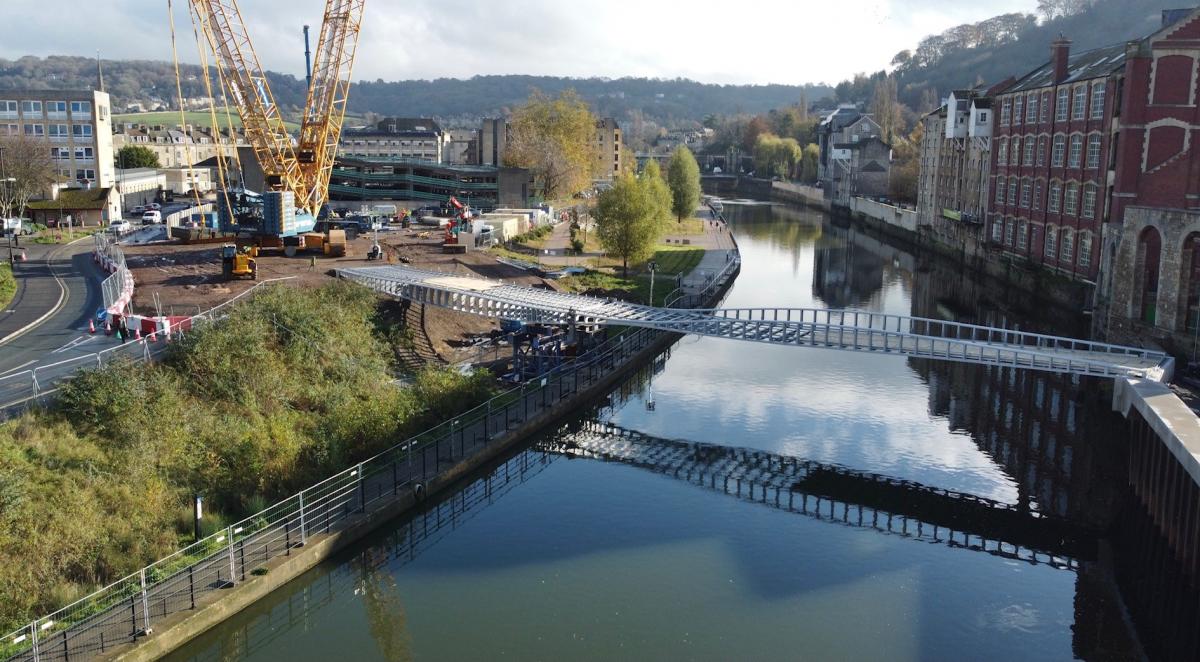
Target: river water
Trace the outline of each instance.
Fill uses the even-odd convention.
[[[423,512],[390,527],[297,579],[174,654],[175,660],[794,659],[898,660],[1121,659],[1132,652],[1112,586],[1099,568],[1095,532],[1110,528],[1125,479],[1119,440],[1124,424],[1109,411],[1107,390],[1097,382],[875,355],[687,337],[564,430],[551,432]],[[725,208],[743,255],[744,269],[724,304],[731,307],[842,307],[1074,334],[1085,334],[1089,320],[1054,309],[810,211],[784,206],[729,204]],[[760,451],[767,465],[725,468],[720,476],[690,474],[678,440]],[[800,464],[809,469],[794,488],[756,493],[755,485]],[[606,445],[590,424],[600,421],[636,433],[637,443]],[[724,479],[744,477],[744,488]]]

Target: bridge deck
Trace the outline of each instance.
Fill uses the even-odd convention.
[[[1165,353],[1068,338],[931,319],[861,311],[788,308],[734,309],[688,309],[658,308],[613,300],[526,287],[475,277],[397,266],[339,269],[339,275],[387,294],[430,305],[492,317],[547,324],[587,324],[636,326],[675,332],[774,344],[813,347],[863,352],[890,353],[923,358],[1032,369],[1089,376],[1150,378],[1161,381],[1169,378],[1173,362]]]

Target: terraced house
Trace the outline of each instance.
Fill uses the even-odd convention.
[[[1000,249],[1082,281],[1096,282],[1100,267],[1099,252],[1103,225],[1107,217],[1109,173],[1113,168],[1111,155],[1116,134],[1114,120],[1117,91],[1125,69],[1126,44],[1119,44],[1072,55],[1069,40],[1059,39],[1052,44],[1050,60],[1000,93],[995,102],[996,119],[991,181],[991,210],[988,221],[989,240]]]

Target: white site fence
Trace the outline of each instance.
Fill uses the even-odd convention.
[[[150,333],[138,340],[132,340],[111,348],[20,371],[0,378],[0,419],[17,414],[31,406],[43,404],[55,393],[62,382],[73,377],[79,369],[101,367],[120,360],[149,361],[161,355],[173,337],[177,337],[189,329],[223,318],[231,305],[264,286],[290,279],[290,277],[263,281],[235,297],[207,311],[187,318],[187,322],[171,325],[170,330],[162,330]]]

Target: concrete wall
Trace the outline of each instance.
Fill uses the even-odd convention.
[[[797,203],[829,210],[830,206],[829,201],[825,199],[823,190],[812,185],[783,181],[773,181],[772,186],[771,197],[774,199]]]
[[[917,231],[917,212],[911,209],[902,208],[860,197],[855,197],[850,199],[850,211],[854,214],[873,219],[915,235]]]

